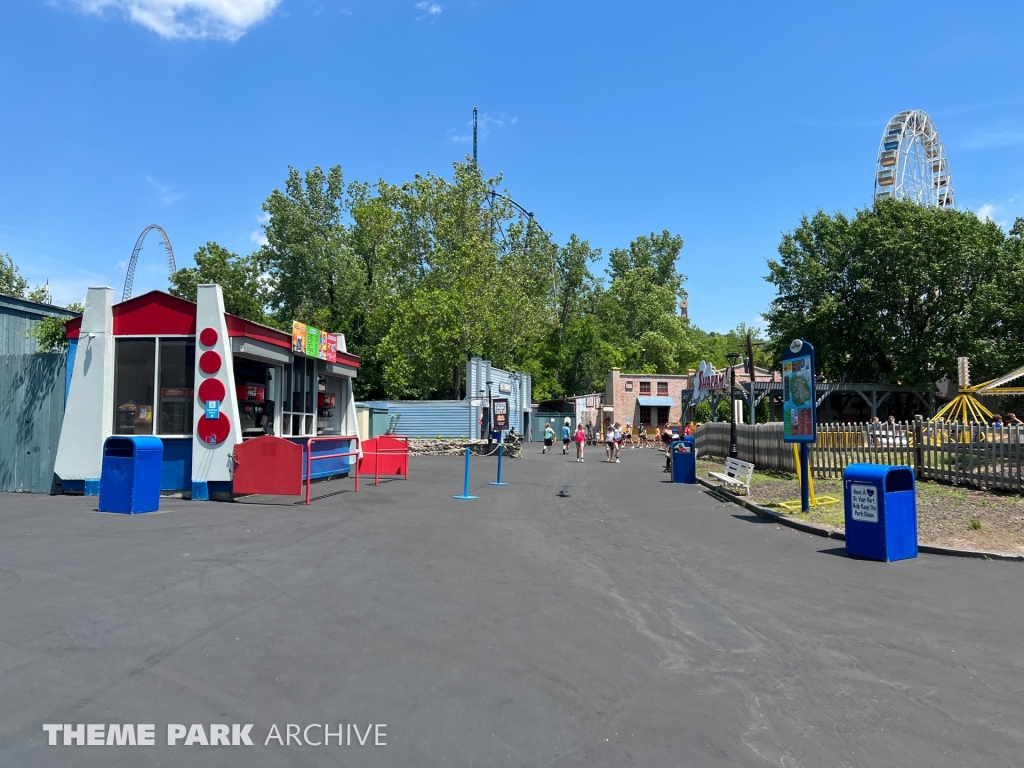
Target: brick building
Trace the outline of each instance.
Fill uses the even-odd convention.
[[[692,400],[696,370],[691,370],[684,375],[642,374],[623,373],[616,367],[606,376],[605,407],[604,421],[606,425],[617,422],[625,425],[627,417],[633,426],[641,424],[649,428],[666,424],[682,424],[684,419],[683,406],[687,405],[686,421],[692,420]],[[780,372],[755,367],[755,380],[760,384],[781,382]],[[745,362],[736,366],[736,379],[737,391],[750,386]]]
[[[634,426],[642,424],[646,427],[668,424],[679,424],[682,417],[682,392],[692,387],[692,374],[686,375],[638,374],[623,373],[617,368],[612,368],[606,379],[605,403],[605,424],[617,422],[624,425],[627,420]]]

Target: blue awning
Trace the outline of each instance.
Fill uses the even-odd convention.
[[[676,404],[670,396],[637,396],[637,404],[642,407],[671,407]]]

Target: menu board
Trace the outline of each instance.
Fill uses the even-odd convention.
[[[333,333],[326,335],[326,355],[325,359],[329,362],[337,362],[338,335]]]
[[[319,357],[319,348],[320,330],[313,327],[307,327],[307,331],[306,348],[305,353],[307,356],[316,358]]]
[[[292,352],[305,354],[306,350],[306,346],[307,326],[303,323],[297,321],[293,321],[292,330]]]

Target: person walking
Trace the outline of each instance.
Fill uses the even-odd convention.
[[[543,436],[544,442],[544,447],[542,450],[542,454],[548,453],[549,451],[553,452],[553,446],[554,432],[551,426],[550,422],[546,423],[545,424]]]
[[[615,458],[614,428],[610,425],[607,425],[605,433],[606,462],[613,462]]]
[[[562,429],[563,455],[568,455],[569,451],[569,447],[571,440],[571,433],[570,418],[566,416]]]
[[[621,446],[623,439],[623,434],[621,426],[618,422],[616,422],[613,429],[614,451],[614,463],[620,463]]]
[[[576,450],[578,463],[584,463],[584,450],[586,442],[586,433],[582,425],[578,425],[575,435]]]

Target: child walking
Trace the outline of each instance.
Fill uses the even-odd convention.
[[[584,463],[584,449],[586,441],[586,433],[582,425],[578,425],[575,435],[575,439],[577,456],[577,462]]]

